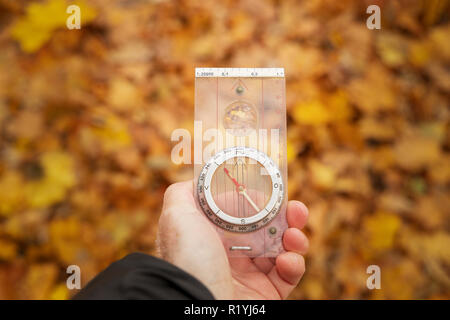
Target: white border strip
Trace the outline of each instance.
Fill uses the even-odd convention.
[[[195,74],[196,78],[211,77],[285,77],[284,68],[195,68]]]

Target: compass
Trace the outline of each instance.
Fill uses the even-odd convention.
[[[283,68],[196,68],[195,78],[194,157],[194,194],[198,207],[205,215],[221,239],[229,257],[277,257],[284,249],[282,241],[284,231],[288,228],[286,217],[287,199],[287,170],[285,81]]]
[[[228,231],[245,233],[255,231],[271,222],[279,212],[284,198],[284,190],[282,176],[277,166],[265,153],[249,147],[232,147],[220,151],[205,164],[199,176],[197,187],[197,193],[200,206],[206,215],[214,224]]]

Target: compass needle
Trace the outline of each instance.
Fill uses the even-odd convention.
[[[228,169],[225,167],[224,166],[224,170],[227,176],[232,180],[235,185],[238,190],[240,186],[240,185],[234,177],[230,174]]]
[[[246,191],[246,189],[244,185],[243,184],[239,184],[237,180],[231,175],[228,169],[224,167],[224,170],[227,176],[232,180],[236,187],[236,191],[240,194],[244,196],[245,198],[256,211],[259,212],[260,210],[253,200],[250,198]]]
[[[249,196],[246,191],[245,189],[239,193],[242,194],[247,200],[256,211],[258,212],[261,210],[258,207]]]

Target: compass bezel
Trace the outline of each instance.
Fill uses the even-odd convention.
[[[265,226],[273,220],[280,211],[284,198],[284,188],[282,175],[279,169],[272,159],[266,154],[254,148],[237,146],[221,150],[208,161],[203,167],[200,173],[197,186],[197,193],[200,206],[208,218],[216,225],[228,231],[244,233],[255,231]],[[217,169],[225,162],[236,157],[247,157],[256,161],[264,167],[271,179],[272,183],[272,193],[270,198],[266,205],[257,213],[249,217],[235,217],[223,211],[218,207],[213,198],[210,187],[212,179]]]

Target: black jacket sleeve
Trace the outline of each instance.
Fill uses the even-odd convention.
[[[77,300],[98,299],[215,299],[210,292],[204,285],[192,276],[175,266],[165,261],[149,255],[141,253],[132,253],[124,258],[113,263],[93,279],[78,293],[72,298]]]

